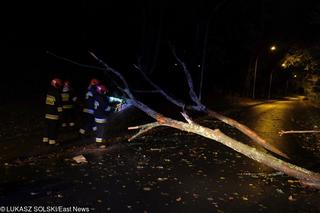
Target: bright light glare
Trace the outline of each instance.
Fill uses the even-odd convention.
[[[274,45],[270,47],[271,52],[272,51],[275,51],[276,49],[276,45],[275,47]]]

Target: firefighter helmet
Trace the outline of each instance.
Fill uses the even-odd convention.
[[[104,94],[108,91],[105,85],[98,85],[97,88],[97,93],[102,94]]]
[[[65,80],[64,82],[64,86],[68,86],[69,88],[70,84],[70,81],[69,80]]]
[[[62,84],[62,80],[58,78],[55,78],[51,80],[51,85],[56,88],[59,89],[57,88],[61,88]]]
[[[91,86],[95,86],[99,84],[100,83],[98,79],[93,78],[92,80],[91,78],[90,85]]]
[[[67,79],[66,81],[65,79],[63,87],[63,92],[69,92],[70,90],[70,83]]]

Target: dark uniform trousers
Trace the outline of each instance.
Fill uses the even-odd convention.
[[[107,95],[98,95],[95,99],[94,105],[95,109],[94,113],[95,117],[95,122],[97,127],[96,138],[96,142],[98,143],[105,142],[106,140],[106,135],[107,119],[112,112],[114,112],[114,107],[115,103],[120,103],[121,99],[105,96]]]
[[[46,118],[45,121],[46,122],[45,135],[48,137],[44,137],[44,141],[42,142],[49,142],[49,144],[54,144],[56,143],[57,135],[58,128],[60,124],[59,120],[51,119]]]
[[[83,111],[82,124],[82,128],[78,131],[82,134],[85,134],[89,132],[97,130],[96,129],[94,119],[94,114],[93,116],[94,110],[92,109],[84,108]]]
[[[80,134],[84,134],[83,135],[96,130],[97,127],[95,126],[94,115],[94,103],[95,87],[92,86],[88,91],[86,94],[85,99],[85,104],[86,104],[83,110],[82,122],[82,126],[80,130],[79,129]]]
[[[105,142],[106,133],[106,129],[107,119],[105,118],[97,118],[97,116],[95,119],[95,123],[97,128],[96,133],[96,142],[98,143]]]

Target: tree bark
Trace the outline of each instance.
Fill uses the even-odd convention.
[[[236,128],[240,131],[246,135],[254,141],[261,145],[268,150],[273,152],[279,155],[288,159],[289,159],[289,156],[282,152],[278,149],[270,144],[264,139],[260,137],[257,133],[250,129],[246,126],[240,123],[235,120],[218,113],[214,111],[208,109],[207,112],[208,116],[215,118],[231,126]]]

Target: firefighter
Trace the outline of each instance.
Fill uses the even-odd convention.
[[[77,101],[77,97],[75,94],[75,93],[68,80],[65,80],[64,83],[61,95],[63,108],[62,119],[62,127],[68,127],[66,126],[73,127],[75,126],[75,102]]]
[[[111,113],[115,111],[115,105],[122,102],[122,100],[114,97],[108,97],[106,94],[108,90],[107,89],[105,85],[98,85],[97,88],[97,94],[98,94],[95,99],[94,106],[94,114],[96,126],[97,127],[96,134],[96,143],[101,143],[106,141],[105,133],[107,122],[107,118]]]
[[[82,127],[79,131],[80,134],[83,135],[89,135],[89,133],[96,130],[95,124],[94,121],[94,99],[96,95],[97,92],[96,91],[97,85],[99,84],[99,80],[98,80],[94,78],[92,79],[91,80],[86,93],[83,111],[83,116]]]
[[[51,80],[50,86],[47,93],[46,98],[45,125],[46,123],[45,131],[45,135],[43,138],[43,142],[47,142],[51,145],[57,144],[56,143],[56,142],[58,127],[61,116],[61,114],[63,110],[62,106],[61,93],[62,82],[60,78],[55,78]]]

